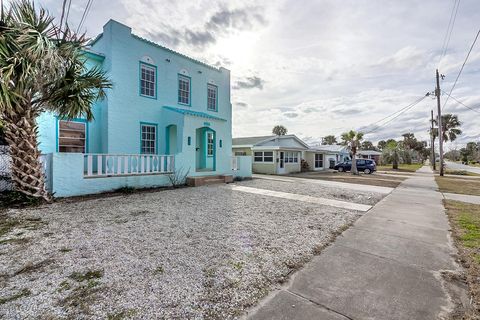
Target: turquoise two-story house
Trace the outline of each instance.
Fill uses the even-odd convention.
[[[80,119],[66,121],[50,113],[42,114],[38,119],[40,147],[43,154],[52,154],[53,168],[49,187],[60,196],[99,192],[124,186],[145,187],[167,183],[161,173],[176,171],[188,172],[188,176],[223,175],[232,174],[231,157],[232,108],[230,96],[230,71],[222,67],[218,68],[201,62],[133,34],[131,28],[111,19],[103,28],[103,32],[92,41],[89,50],[85,53],[89,66],[99,66],[105,70],[114,87],[108,90],[106,99],[96,102],[93,109],[95,119],[90,122]],[[70,180],[79,180],[81,173],[82,180],[72,188]],[[68,177],[73,171],[80,176],[74,178]]]

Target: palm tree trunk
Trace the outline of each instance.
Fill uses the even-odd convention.
[[[5,124],[5,138],[9,146],[9,150],[11,157],[11,172],[14,189],[29,196],[43,199],[47,201],[51,200],[50,194],[46,191],[43,170],[39,159],[40,155],[37,142],[37,127],[35,117],[29,106],[15,108],[18,111],[24,111],[20,113],[12,112],[4,116]]]
[[[392,169],[397,170],[398,168],[398,155],[397,151],[394,151],[392,165]]]
[[[358,173],[358,171],[356,163],[356,152],[354,153],[352,153],[352,162],[351,171],[353,175],[357,175]]]

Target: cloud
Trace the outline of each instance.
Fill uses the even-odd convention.
[[[251,30],[257,27],[267,25],[267,21],[262,14],[262,7],[246,7],[242,8],[231,9],[223,8],[214,12],[203,21],[207,21],[194,28],[189,25],[177,26],[167,25],[164,23],[161,24],[160,33],[158,30],[154,32],[151,31],[147,33],[153,40],[162,42],[170,46],[178,47],[181,44],[187,46],[194,47],[202,49],[215,44],[220,37],[227,37],[232,34],[240,31]]]
[[[234,85],[233,84],[233,89],[252,89],[256,88],[262,90],[264,85],[264,80],[259,77],[255,76],[250,76],[252,77],[246,77],[245,79],[236,81]]]
[[[286,112],[288,113],[284,113],[283,115],[289,118],[295,118],[299,116],[299,114],[294,112]]]
[[[261,12],[259,7],[247,7],[231,10],[227,9],[223,9],[217,12],[211,16],[210,20],[206,23],[205,28],[220,31],[231,28],[239,30],[249,30],[253,29],[256,25],[266,25],[267,22]]]
[[[212,44],[216,42],[216,39],[213,34],[207,31],[196,31],[188,30],[186,31],[185,32],[185,41],[186,41],[197,47],[204,47],[208,45]]]
[[[431,57],[424,51],[419,49],[414,46],[407,46],[398,50],[394,54],[380,59],[374,66],[388,68],[413,68],[422,65],[426,64],[426,61]]]
[[[248,107],[248,104],[244,102],[235,102],[234,104],[239,107],[241,108],[245,108]]]
[[[443,59],[437,23],[432,16],[448,21],[452,4],[448,1],[424,0],[420,4],[414,1],[397,1],[383,7],[385,15],[376,14],[382,0],[365,1],[360,4],[357,0],[331,1],[309,1],[277,0],[258,1],[252,0],[213,0],[185,1],[163,0],[118,0],[113,7],[109,1],[95,1],[85,24],[90,37],[102,32],[102,26],[111,18],[131,26],[134,33],[168,46],[180,52],[217,66],[228,66],[232,75],[232,100],[240,103],[233,103],[233,133],[241,136],[270,134],[272,126],[285,120],[288,125],[289,132],[310,137],[313,141],[328,134],[338,135],[347,130],[365,127],[406,106],[434,88],[435,68],[446,76],[441,85],[443,90],[449,92],[475,36],[470,24],[480,18],[480,1],[462,2],[448,49]],[[417,137],[429,138],[426,132],[429,124],[430,110],[435,107],[435,101],[428,98],[407,113],[366,137],[374,141],[380,138],[398,137],[407,131],[413,131]],[[469,106],[479,110],[480,52],[473,50],[452,95]],[[459,114],[464,134],[457,139],[459,144],[480,134],[477,114],[450,99],[444,111]],[[70,25],[77,26],[84,7],[73,2],[69,19]],[[46,0],[41,2],[52,12],[58,14],[61,9],[61,1]],[[287,118],[286,114],[297,113],[296,118]]]
[[[321,111],[317,108],[312,107],[308,107],[301,110],[305,113],[311,113],[317,112]]]

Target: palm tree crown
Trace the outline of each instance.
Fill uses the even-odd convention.
[[[358,174],[357,168],[356,165],[356,155],[358,147],[359,147],[364,134],[361,132],[357,132],[353,130],[348,131],[350,132],[346,132],[341,135],[341,138],[344,145],[347,145],[350,150],[352,154],[352,168],[351,170],[352,174]]]
[[[104,72],[97,68],[87,69],[84,54],[88,40],[83,36],[78,36],[67,27],[62,31],[54,22],[54,18],[45,10],[35,8],[33,1],[23,0],[11,1],[8,11],[2,4],[2,14],[0,24],[0,111],[4,125],[5,139],[9,145],[12,159],[12,179],[15,189],[27,195],[46,199],[50,198],[45,189],[43,174],[39,159],[40,154],[37,143],[37,128],[36,119],[40,113],[48,110],[65,119],[83,117],[90,121],[93,117],[92,104],[96,99],[105,97],[104,89],[112,87]]]

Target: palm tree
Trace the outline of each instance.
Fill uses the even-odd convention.
[[[461,122],[459,120],[457,115],[449,114],[446,114],[442,115],[442,128],[443,138],[444,142],[456,140],[457,136],[463,133],[462,132],[459,128],[461,126]],[[434,123],[438,125],[438,121],[434,119]],[[438,132],[437,131],[436,136],[438,136]]]
[[[361,132],[357,132],[353,130],[348,131],[350,132],[346,132],[341,135],[341,138],[344,144],[348,146],[352,154],[352,166],[351,170],[352,174],[356,175],[358,172],[356,164],[356,157],[357,149],[359,146],[364,134]]]
[[[16,190],[28,196],[50,200],[51,196],[46,191],[42,169],[39,159],[36,118],[44,111],[50,111],[67,120],[78,117],[84,117],[88,120],[93,119],[91,106],[94,101],[105,96],[104,89],[112,87],[104,72],[96,68],[87,70],[83,53],[88,40],[83,36],[78,36],[66,26],[63,31],[55,24],[54,19],[46,10],[35,8],[34,3],[28,0],[16,0],[11,2],[8,10],[2,5],[0,28],[0,109],[4,126],[5,139],[10,146],[12,180]]]
[[[361,149],[364,150],[374,150],[376,149],[372,142],[370,141],[363,141],[360,146]]]
[[[382,153],[382,159],[387,163],[392,163],[392,169],[398,170],[398,165],[400,161],[400,155],[402,151],[402,144],[394,140],[390,140],[385,147]]]
[[[332,145],[337,144],[337,141],[335,136],[333,135],[328,135],[324,137],[323,137],[322,141],[322,145]]]
[[[288,131],[287,128],[282,125],[277,125],[272,129],[272,133],[276,135],[286,135]]]
[[[384,140],[380,140],[377,144],[377,149],[382,150],[386,147],[387,142]]]

